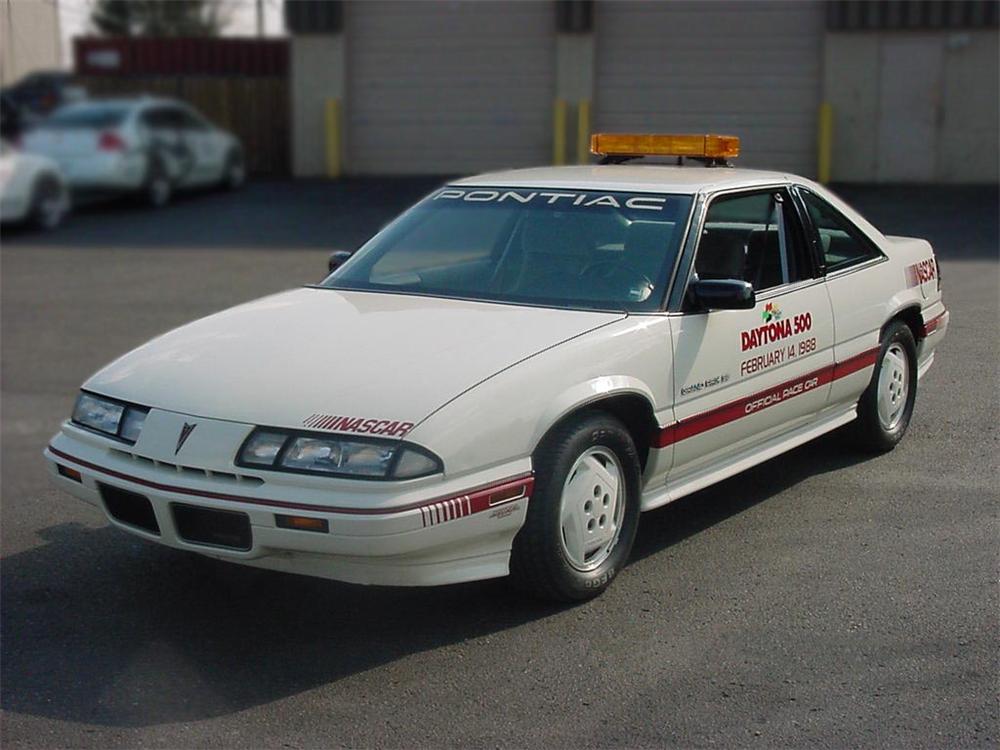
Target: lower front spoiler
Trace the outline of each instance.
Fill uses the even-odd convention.
[[[117,472],[106,472],[86,461],[75,462],[65,452],[54,453],[50,446],[44,453],[51,478],[62,489],[101,510],[112,525],[150,541],[245,565],[362,584],[414,586],[439,585],[506,576],[513,539],[524,522],[532,484],[530,475],[518,480],[524,487],[522,494],[509,491],[497,507],[462,517],[456,516],[415,530],[379,532],[379,526],[398,529],[398,514],[378,515],[366,520],[362,534],[356,517],[333,513],[290,511],[297,515],[327,521],[327,530],[322,532],[278,527],[280,510],[198,496],[190,491],[174,492],[149,487],[150,482],[130,481]],[[178,525],[177,507],[229,512],[247,518],[250,534],[247,548],[225,547],[192,541]],[[102,494],[101,486],[145,497],[156,520],[148,522],[109,508],[107,488]],[[428,514],[427,508],[408,508],[400,513]],[[500,482],[490,487],[508,487],[513,482]]]

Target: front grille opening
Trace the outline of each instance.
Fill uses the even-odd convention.
[[[147,468],[161,471],[165,473],[178,474],[194,479],[206,479],[211,481],[258,486],[263,484],[264,480],[258,477],[219,471],[179,465],[167,462],[150,459],[128,451],[112,448],[112,452],[137,463]]]
[[[205,508],[172,502],[171,506],[176,530],[179,537],[190,543],[246,551],[252,547],[252,537],[249,518],[246,513]]]
[[[160,535],[160,529],[151,502],[145,496],[119,488],[99,483],[98,485],[101,497],[110,516],[121,523],[138,528],[153,534]]]

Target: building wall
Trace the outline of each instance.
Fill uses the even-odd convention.
[[[1000,130],[998,107],[1000,49],[996,30],[962,31],[887,31],[831,32],[826,35],[824,62],[824,97],[834,108],[832,180],[844,182],[917,182],[981,183],[998,181]]]
[[[825,5],[813,0],[793,3],[756,0],[752,2],[615,2],[598,4],[596,16],[597,72],[594,94],[595,129],[615,131],[704,132],[740,135],[743,153],[737,162],[742,166],[784,170],[810,176],[815,173],[817,116],[820,98]]]
[[[962,30],[957,18],[927,20],[921,3],[886,4],[802,2],[595,2],[591,21],[569,30],[553,23],[559,7],[549,1],[504,4],[451,2],[344,3],[344,23],[322,35],[293,36],[294,167],[297,175],[331,174],[329,154],[333,142],[347,173],[364,174],[469,172],[528,163],[567,163],[588,161],[587,134],[596,130],[733,133],[744,140],[739,165],[781,169],[812,177],[817,171],[821,101],[833,105],[832,180],[847,182],[997,182],[998,174],[1000,52],[996,27]],[[835,21],[838,7],[873,15],[884,25],[862,31]],[[338,132],[331,138],[325,126],[324,105],[329,97],[339,102]],[[890,28],[890,7],[916,16],[924,26]]]
[[[6,86],[31,71],[42,69],[51,69],[60,67],[60,34],[57,4],[38,0],[0,0],[0,85]]]
[[[293,37],[291,43],[292,166],[294,175],[302,177],[322,176],[327,174],[327,101],[342,102],[344,97],[344,50],[343,35],[322,35],[302,35]]]

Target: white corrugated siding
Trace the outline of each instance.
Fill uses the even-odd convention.
[[[790,171],[808,176],[815,173],[817,112],[820,98],[825,8],[821,2],[610,2],[598,4],[596,18],[595,130],[651,132],[714,132],[741,136],[743,153],[737,164]]]
[[[489,169],[547,163],[551,157],[551,128],[555,59],[553,6],[547,2],[371,2],[347,4],[347,38],[346,167],[353,174],[430,174],[448,172],[470,173]]]

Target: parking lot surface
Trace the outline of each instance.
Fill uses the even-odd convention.
[[[843,434],[831,435],[642,518],[632,562],[602,598],[573,608],[524,600],[497,581],[432,589],[366,588],[209,562],[110,529],[95,510],[49,487],[40,453],[69,410],[78,385],[96,368],[160,332],[233,304],[323,277],[329,250],[354,247],[435,181],[255,183],[238,195],[194,194],[159,212],[118,205],[88,206],[49,235],[4,230],[0,254],[2,349],[2,667],[0,739],[5,747],[411,747],[784,746],[995,747],[998,742],[998,481],[1000,477],[997,190],[993,189],[846,189],[842,192],[883,231],[931,238],[939,254],[951,324],[935,365],[922,383],[909,435],[893,453],[875,458],[856,454]]]

